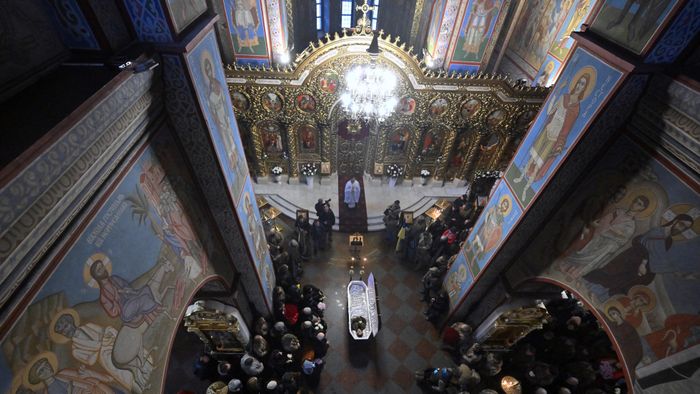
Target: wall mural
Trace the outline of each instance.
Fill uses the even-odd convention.
[[[285,63],[280,58],[285,54],[289,55],[287,27],[287,10],[285,4],[285,0],[266,0],[265,4],[269,20],[269,33],[273,58],[277,63]]]
[[[186,59],[190,69],[192,78],[196,85],[197,95],[202,107],[206,110],[205,116],[226,180],[234,202],[238,201],[248,172],[237,124],[232,109],[232,102],[227,89],[223,82],[225,78],[221,64],[222,64],[215,37],[213,32],[209,32],[196,48],[187,54]]]
[[[674,7],[680,1],[676,0],[660,0],[639,2],[630,0],[606,0],[603,4],[601,10],[591,24],[591,30],[600,35],[612,41],[637,54],[642,54],[664,24]]]
[[[488,44],[498,36],[502,22],[501,11],[508,8],[509,1],[495,0],[472,0],[467,4],[453,52],[447,68],[451,71],[461,71],[474,72],[478,71],[486,56]]]
[[[167,8],[174,26],[175,32],[179,34],[181,32],[191,23],[195,20],[207,10],[207,5],[205,0],[166,0]]]
[[[621,348],[625,363],[640,387],[654,393],[693,392],[697,386],[676,374],[651,376],[663,370],[700,358],[700,316],[697,303],[700,298],[700,268],[697,263],[700,255],[700,189],[697,183],[686,184],[674,169],[668,168],[641,149],[626,137],[621,137],[571,196],[524,254],[512,277],[540,276],[561,282],[574,289],[599,311]]]
[[[191,185],[195,183],[179,160],[180,152],[172,152],[176,143],[169,132],[162,130],[129,168],[124,169],[125,174],[84,221],[84,225],[51,265],[58,268],[51,274],[2,340],[2,354],[0,358],[0,392],[84,392],[88,393],[159,392],[170,339],[165,333],[175,332],[180,316],[198,285],[214,274],[231,279],[233,272],[209,231],[208,216],[200,205]]]
[[[513,195],[506,182],[500,181],[490,197],[487,205],[477,221],[465,244],[464,252],[471,273],[475,278],[488,262],[521,216],[522,210],[515,201]]]
[[[267,244],[266,238],[251,181],[249,178],[245,184],[243,194],[237,206],[237,211],[243,232],[251,252],[262,288],[270,304],[272,299],[272,289],[275,283],[274,271]]]
[[[545,82],[549,86],[555,82],[558,76],[557,71],[566,59],[573,45],[573,40],[570,36],[570,32],[580,30],[581,24],[589,19],[593,11],[597,9],[597,0],[533,0],[524,7],[506,53],[506,59],[523,72],[533,82]]]
[[[519,138],[525,131],[521,126],[515,131],[517,120],[525,112],[537,112],[546,92],[539,88],[515,90],[510,81],[493,76],[436,77],[421,69],[416,56],[406,51],[405,46],[384,34],[379,41],[383,53],[377,61],[398,76],[397,95],[399,102],[394,113],[368,138],[369,150],[364,161],[369,173],[378,164],[397,164],[404,167],[406,180],[419,176],[421,170],[426,169],[438,179],[470,179],[474,165],[479,160],[489,166],[501,166],[490,170],[503,170],[514,149],[511,144],[479,150],[474,138],[455,142],[456,135],[470,136],[479,133],[487,137],[494,132],[510,140]],[[292,177],[298,176],[300,164],[330,162],[330,172],[336,172],[343,153],[338,148],[338,125],[343,119],[337,102],[344,90],[344,76],[349,68],[369,59],[357,56],[358,49],[364,52],[371,36],[353,33],[342,36],[329,37],[301,53],[298,65],[288,70],[250,69],[232,65],[228,67],[229,89],[236,115],[250,130],[254,154],[248,159],[256,163],[257,179],[263,179],[275,165]],[[452,150],[456,143],[462,149]],[[509,152],[504,160],[504,149]],[[496,90],[505,94],[495,94]]]
[[[580,46],[572,56],[554,90],[548,98],[506,172],[505,177],[511,186],[520,205],[526,208],[535,197],[561,162],[568,154],[569,150],[578,140],[587,126],[621,79],[622,73],[595,57]]]
[[[471,285],[473,281],[473,277],[467,264],[466,258],[463,252],[459,252],[455,260],[445,276],[443,287],[448,293],[450,304],[450,310],[454,309],[459,301],[463,296]]]
[[[266,32],[267,20],[265,6],[261,0],[225,0],[224,4],[229,28],[230,36],[236,60],[240,64],[269,65],[271,58],[267,30]]]
[[[436,0],[432,7],[430,19],[430,24],[426,40],[426,49],[429,55],[434,58],[438,39],[440,34],[443,19],[447,0]]]
[[[560,68],[562,63],[549,53],[542,66],[535,77],[533,81],[533,86],[543,86],[547,87],[551,86],[555,83],[559,73]]]
[[[197,46],[186,55],[199,100],[205,111],[205,116],[216,152],[226,178],[233,202],[239,214],[238,219],[243,229],[260,283],[270,306],[272,301],[268,277],[272,272],[270,267],[271,261],[266,246],[265,238],[260,219],[257,203],[248,178],[248,169],[230,95],[224,84],[225,78],[213,29],[205,37]],[[255,220],[251,221],[250,209],[254,210]],[[281,144],[281,137],[273,143]]]

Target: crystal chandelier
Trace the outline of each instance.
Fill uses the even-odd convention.
[[[376,61],[380,52],[378,46],[378,35],[376,32],[367,52],[370,54],[370,63],[357,65],[351,68],[345,77],[345,90],[341,95],[341,102],[345,111],[352,120],[363,119],[367,121],[374,120],[381,122],[391,115],[399,101],[394,93],[397,83],[397,77],[390,69],[377,65]]]
[[[397,79],[393,72],[385,68],[377,66],[376,64],[356,65],[346,74],[346,90],[341,96],[341,101],[345,110],[352,119],[363,119],[367,120],[374,119],[382,121],[392,113],[399,100],[394,95],[394,90],[397,84]]]

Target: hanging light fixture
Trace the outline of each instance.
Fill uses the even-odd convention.
[[[357,65],[351,68],[345,76],[345,90],[341,95],[341,102],[348,116],[353,120],[375,120],[381,122],[391,115],[398,103],[398,98],[393,94],[398,82],[396,75],[388,68],[377,65],[377,59],[380,52],[378,45],[378,33],[375,32],[373,39],[367,51],[370,56],[370,63]]]

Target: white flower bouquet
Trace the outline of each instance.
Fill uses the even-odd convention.
[[[307,177],[315,176],[318,172],[318,167],[313,163],[306,163],[301,166],[301,174]]]
[[[420,171],[420,176],[423,178],[428,178],[431,174],[429,170],[424,169]]]
[[[396,164],[390,164],[389,166],[388,164],[386,171],[388,176],[395,178],[397,178],[403,175],[403,168],[400,166]]]
[[[273,175],[278,176],[282,174],[283,170],[280,166],[274,166],[271,171]]]

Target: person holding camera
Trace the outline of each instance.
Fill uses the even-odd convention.
[[[325,230],[328,243],[332,243],[332,228],[336,221],[335,215],[328,204],[324,204],[323,210],[319,216],[319,219]],[[324,240],[324,245],[326,243]]]

